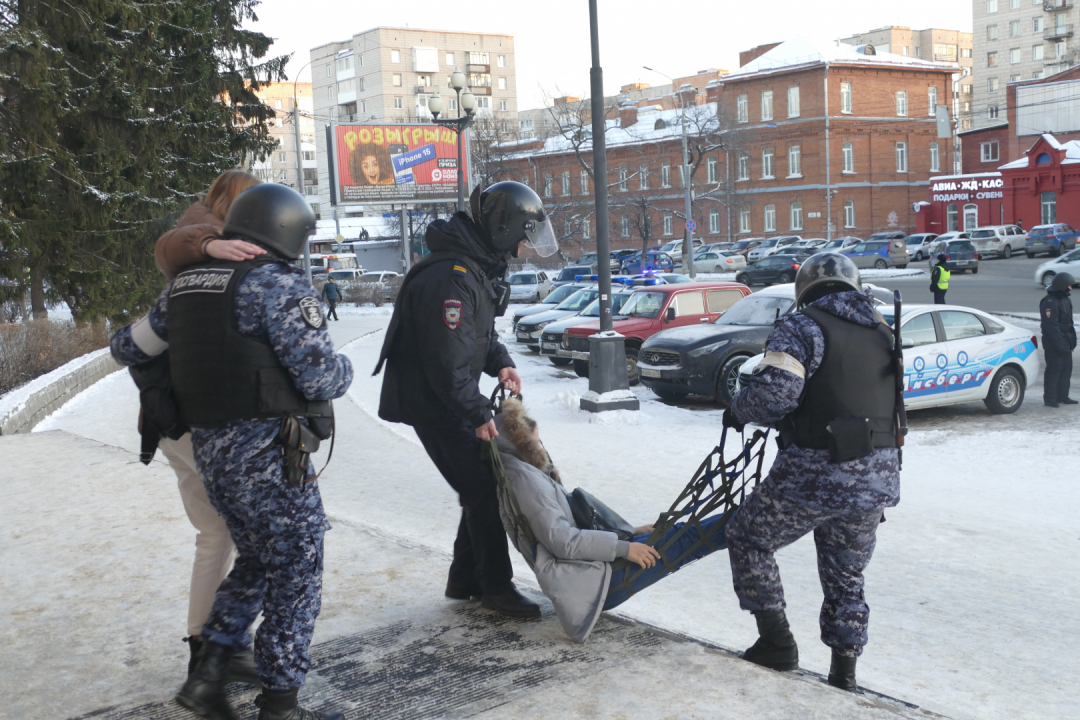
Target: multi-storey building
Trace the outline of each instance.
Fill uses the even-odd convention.
[[[428,122],[431,116],[427,104],[432,94],[439,93],[444,101],[444,114],[457,114],[456,96],[450,85],[450,75],[456,69],[464,73],[469,87],[476,98],[478,115],[504,115],[508,130],[516,124],[517,107],[514,46],[513,36],[387,27],[378,27],[355,35],[346,40],[324,44],[310,50],[313,100],[317,128],[316,138],[320,204],[329,205],[329,181],[324,127],[332,122]]]
[[[918,58],[956,65],[959,70],[959,77],[954,84],[953,100],[951,110],[953,118],[957,119],[959,129],[966,129],[972,126],[973,76],[973,37],[971,33],[933,28],[917,30],[902,26],[888,26],[839,40],[852,46],[873,45],[876,51]]]
[[[952,165],[950,141],[938,138],[934,110],[942,98],[951,98],[954,65],[846,46],[819,46],[803,38],[744,53],[745,66],[709,85],[706,104],[692,106],[687,127],[695,153],[693,213],[698,235],[712,241],[793,233],[809,237],[870,234],[883,229],[914,230],[914,204],[924,198],[929,179]],[[633,246],[682,236],[684,186],[681,174],[681,112],[655,106],[640,108],[628,102],[620,106],[619,126],[607,132],[612,247]],[[530,144],[518,143],[507,161],[509,175],[535,187],[552,211],[556,231],[564,245],[587,247],[594,239],[592,179],[578,157],[588,144],[575,147],[573,138],[557,136]],[[687,88],[686,96],[692,103],[697,94]]]
[[[275,117],[267,122],[270,135],[278,141],[277,147],[266,159],[252,161],[250,170],[264,181],[271,181],[297,188],[297,166],[295,128],[292,111],[295,103],[300,110],[300,129],[304,193],[318,218],[320,210],[317,166],[311,83],[285,83],[265,84],[255,92],[262,102],[275,110]]]
[[[1080,14],[1080,8],[1071,0],[973,0],[974,40],[974,82],[972,125],[963,130],[987,128],[1004,124],[1006,112],[1006,83],[1042,78],[1060,72],[1077,63],[1078,42],[1074,35]]]

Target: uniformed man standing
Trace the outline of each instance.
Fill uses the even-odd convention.
[[[937,256],[937,263],[931,271],[931,280],[930,289],[933,294],[935,304],[945,304],[945,295],[948,289],[951,276],[951,272],[945,267],[947,256],[943,253]]]
[[[502,279],[509,256],[517,256],[520,244],[526,243],[544,257],[557,251],[557,244],[541,200],[527,185],[503,181],[471,196],[471,215],[460,211],[448,220],[437,220],[428,227],[425,238],[431,252],[407,274],[399,294],[375,374],[387,363],[378,415],[385,420],[412,425],[434,464],[459,496],[462,510],[445,596],[461,600],[480,595],[484,607],[515,617],[540,617],[540,607],[520,594],[513,585],[507,539],[501,522],[493,472],[481,458],[481,442],[497,435],[488,399],[478,388],[481,371],[496,377],[513,392],[519,392],[521,380],[506,348],[498,341],[493,320],[504,312],[510,294]]]
[[[798,650],[785,616],[785,600],[774,553],[813,530],[824,597],[820,616],[821,640],[833,649],[829,684],[855,692],[855,664],[867,641],[868,608],[863,595],[863,572],[869,563],[884,508],[896,505],[900,496],[896,415],[897,390],[892,336],[869,295],[861,290],[859,273],[852,260],[838,253],[819,253],[802,264],[795,281],[798,311],[781,318],[767,341],[765,357],[747,386],[736,394],[724,416],[724,424],[742,430],[742,424],[778,425],[781,449],[768,476],[743,503],[726,527],[734,586],[742,608],[755,614],[760,637],[743,658],[778,671],[798,668]]]
[[[171,280],[147,317],[118,331],[112,341],[113,356],[124,365],[141,364],[169,349],[172,386],[184,421],[191,429],[196,462],[211,502],[225,520],[238,552],[234,567],[219,588],[202,636],[205,643],[197,666],[176,698],[183,705],[209,720],[237,720],[225,696],[226,669],[233,654],[249,646],[249,629],[261,610],[264,619],[256,634],[254,653],[263,690],[257,700],[260,720],[341,720],[340,712],[315,713],[298,707],[297,695],[310,665],[309,647],[316,617],[320,611],[324,532],[329,529],[311,462],[296,449],[295,438],[310,432],[326,438],[330,419],[329,400],[342,396],[352,381],[350,360],[335,353],[321,312],[318,296],[303,270],[293,264],[316,224],[305,198],[283,185],[266,183],[244,191],[231,205],[224,226],[225,237],[239,237],[265,247],[269,254],[244,262],[214,262],[191,267]]]
[[[1069,397],[1072,367],[1072,353],[1078,344],[1074,325],[1072,305],[1069,295],[1071,287],[1077,283],[1070,273],[1058,273],[1053,279],[1046,295],[1040,302],[1040,316],[1043,346],[1045,355],[1044,384],[1044,402],[1047,407],[1058,408],[1062,404],[1076,404],[1079,402]]]

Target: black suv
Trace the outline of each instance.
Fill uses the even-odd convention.
[[[736,276],[735,281],[749,286],[756,283],[768,285],[778,283],[792,283],[801,265],[800,256],[780,255],[773,255],[758,260],[739,272]]]

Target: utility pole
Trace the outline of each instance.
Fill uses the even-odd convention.
[[[833,193],[831,189],[830,160],[830,150],[828,90],[828,71],[829,67],[826,61],[824,75],[824,97],[825,131],[825,161],[826,183],[827,216],[826,227],[826,239],[832,241],[832,214],[831,210]]]
[[[691,278],[696,278],[693,256],[693,236],[694,224],[692,216],[692,186],[690,162],[688,152],[688,141],[686,123],[685,99],[680,87],[678,91],[682,110],[681,118],[682,132],[682,152],[684,195],[684,206],[686,221],[686,228],[683,252],[683,268]]]
[[[294,104],[292,110],[292,116],[294,128],[296,155],[297,179],[297,191],[302,195],[304,194],[303,177],[303,163],[298,102],[294,94]],[[312,281],[311,259],[310,252],[310,242],[307,238],[304,244],[304,266],[309,282]]]

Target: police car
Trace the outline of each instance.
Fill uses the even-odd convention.
[[[1014,413],[1022,404],[1026,390],[1038,376],[1037,338],[1028,331],[989,314],[969,307],[946,305],[907,305],[902,309],[901,332],[905,367],[904,384],[905,407],[909,410],[980,401],[994,414]],[[740,386],[746,383],[763,356],[759,355],[746,361],[740,369]],[[892,306],[879,307],[887,323],[893,324]]]

